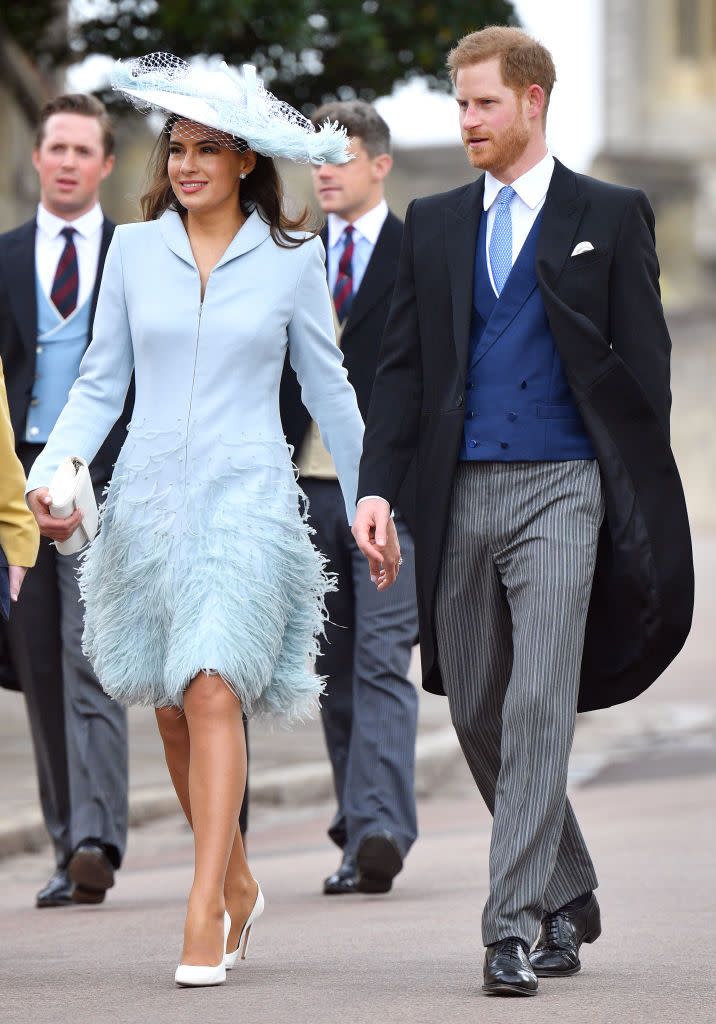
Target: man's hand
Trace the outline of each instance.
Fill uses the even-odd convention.
[[[27,569],[26,567],[11,565],[8,567],[9,575],[9,582],[10,598],[15,603],[18,599],[20,591]]]
[[[386,589],[396,580],[400,563],[400,548],[396,528],[391,516],[389,503],[381,498],[368,498],[359,502],[352,528],[352,532],[357,544],[368,560],[371,580],[380,592]]]
[[[45,488],[37,488],[27,494],[27,502],[36,519],[40,532],[44,536],[56,541],[67,541],[81,524],[82,514],[79,510],[75,510],[70,517],[62,518],[56,518],[50,515],[49,508],[51,501],[49,490]]]

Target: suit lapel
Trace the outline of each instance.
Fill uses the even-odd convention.
[[[349,314],[345,322],[344,345],[348,337],[358,324],[394,285],[400,249],[400,241],[402,234],[402,228],[394,215],[388,213],[375,244],[373,251],[359,288],[354,297]]]
[[[476,244],[484,195],[484,176],[467,188],[457,206],[446,210],[444,223],[446,255],[449,274],[453,317],[453,336],[459,369],[463,371],[467,366]]]
[[[36,224],[34,220],[26,224],[22,232],[17,233],[7,247],[6,275],[10,305],[24,346],[34,351],[37,341],[37,313],[35,245]]]
[[[541,229],[537,249],[537,273],[541,283],[553,288],[572,250],[579,225],[587,203],[587,198],[579,193],[577,176],[556,159],[555,166],[545,202]]]
[[[105,218],[103,224],[96,276],[92,294],[90,312],[87,345],[91,339],[92,329],[100,288],[102,275],[108,249],[114,232],[115,224],[111,221]]]

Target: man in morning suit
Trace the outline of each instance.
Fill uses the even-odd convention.
[[[83,614],[76,577],[77,559],[61,555],[43,537],[38,559],[0,636],[5,667],[4,678],[23,690],[31,728],[43,816],[54,847],[56,871],[37,896],[37,907],[102,902],[123,857],[127,826],[127,735],[125,710],[106,696],[81,650]],[[89,341],[104,260],[115,226],[104,217],[99,201],[100,184],[112,171],[114,143],[112,127],[103,105],[93,97],[75,93],[55,98],[42,112],[33,156],[42,194],[35,219],[0,237],[0,346],[18,455],[26,473],[44,445],[64,404]],[[98,499],[109,478],[126,431],[127,410],[92,464],[91,473]]]
[[[354,533],[373,568],[384,558],[388,581],[395,570],[395,542],[387,543],[388,512],[411,459],[417,451],[417,525],[414,533],[424,686],[446,696],[467,763],[494,818],[490,856],[490,893],[483,913],[484,993],[534,995],[540,976],[572,975],[580,969],[580,945],[598,939],[601,929],[595,870],[566,793],[567,767],[577,712],[624,702],[648,687],[680,650],[691,626],[693,565],[683,493],[669,445],[670,343],[660,300],[653,213],[644,193],[575,174],[553,158],[545,143],[545,119],[555,73],[549,52],[518,29],[494,27],[464,37],[449,56],[464,144],[472,165],[486,172],[474,184],[414,202],[407,212],[398,276],[367,422]]]
[[[327,834],[344,851],[339,869],[324,881],[324,893],[388,892],[417,834],[414,788],[414,765],[418,694],[406,675],[417,631],[412,539],[409,528],[412,505],[409,481],[401,493],[395,520],[405,560],[400,582],[390,593],[379,593],[372,587],[363,558],[348,528],[335,468],[302,401],[297,379],[287,362],[281,389],[282,420],[287,439],[293,446],[300,484],[309,501],[310,522],[316,532],[314,542],[328,559],[328,569],[337,574],[338,590],[327,597],[328,622],[317,671],[327,676],[327,689],[322,701],[322,721],[332,766],[338,809]],[[314,114],[314,124],[336,120],[346,128],[355,159],[346,164],[313,167],[314,192],[328,222],[322,236],[326,248],[328,282],[334,301],[338,342],[364,418],[369,404],[380,343],[393,289],[403,225],[388,209],[383,185],[392,165],[388,125],[367,102],[353,101],[328,104]]]

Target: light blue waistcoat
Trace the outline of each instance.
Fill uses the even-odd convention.
[[[25,440],[36,445],[46,443],[60,413],[66,404],[69,392],[79,374],[79,367],[88,342],[91,296],[64,321],[36,279],[38,333],[36,351],[36,373],[26,425]]]

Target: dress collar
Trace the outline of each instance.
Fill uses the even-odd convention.
[[[216,266],[217,267],[259,246],[270,234],[270,227],[260,216],[258,210],[254,209],[234,237]],[[196,267],[187,232],[180,214],[173,210],[166,210],[158,220],[160,231],[165,242],[172,252],[193,267]]]

